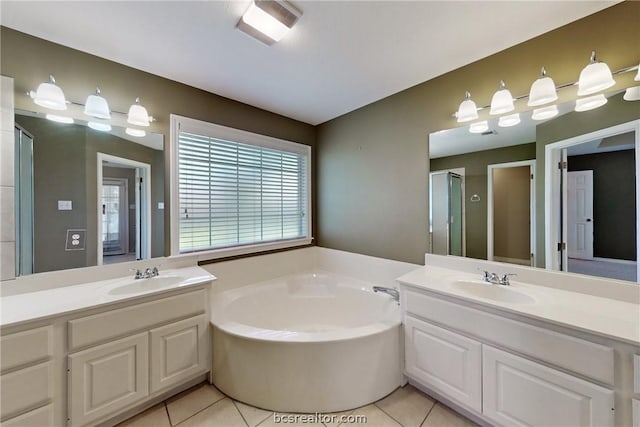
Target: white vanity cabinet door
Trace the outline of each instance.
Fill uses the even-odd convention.
[[[200,315],[151,330],[150,335],[151,365],[151,393],[173,386],[207,370],[207,348],[208,340],[206,316]]]
[[[579,426],[583,427],[594,426],[612,426],[614,422],[614,392],[610,390],[556,370],[483,344],[483,415],[499,425],[510,426]]]
[[[103,417],[113,415],[119,410],[142,399],[149,394],[148,334],[147,332],[115,341],[72,354],[68,356],[69,377],[68,382],[68,394],[70,427],[83,426]]]
[[[481,344],[476,341],[420,320],[410,316],[405,316],[405,355],[406,371],[407,375],[418,380],[425,385],[462,404],[479,412],[481,411],[482,388],[481,381]]]

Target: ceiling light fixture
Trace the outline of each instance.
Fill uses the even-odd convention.
[[[456,114],[458,123],[465,122],[477,119],[478,117],[477,107],[474,101],[472,101],[470,96],[470,92],[466,91],[465,94],[465,99],[462,101]]]
[[[495,92],[492,98],[490,112],[491,115],[503,114],[514,110],[514,105],[513,98],[510,91],[506,87],[505,83],[502,79],[500,82],[499,90]]]
[[[66,110],[67,108],[65,96],[61,88],[55,84],[55,79],[52,74],[49,77],[49,82],[44,82],[39,85],[36,92],[30,90],[29,94],[36,104],[54,110]]]
[[[147,111],[145,107],[140,104],[140,99],[141,98],[137,97],[134,104],[131,105],[129,109],[128,114],[127,122],[131,124],[145,127],[149,126],[150,119]]]
[[[296,8],[290,3],[284,0],[254,0],[250,5],[237,24],[237,28],[249,35],[268,45],[270,45],[282,39],[291,29],[301,16],[302,12]]]
[[[597,61],[595,51],[592,51],[589,64],[581,71],[578,83],[578,96],[589,95],[606,89],[616,84],[611,72],[606,63]]]
[[[520,123],[520,114],[518,113],[500,117],[498,122],[498,126],[503,127],[509,127],[514,126]]]
[[[599,94],[593,96],[582,98],[577,99],[576,102],[575,111],[582,112],[592,110],[604,105],[608,102],[608,101],[604,94]]]
[[[554,117],[558,115],[559,111],[556,105],[552,105],[550,106],[544,107],[534,110],[532,116],[532,120],[545,120]]]
[[[95,94],[88,96],[85,103],[84,114],[101,119],[110,119],[111,115],[107,100],[101,96],[101,92],[98,86],[96,90]]]
[[[623,97],[624,100],[629,101],[636,101],[640,100],[640,86],[636,86],[636,87],[627,88]]]
[[[487,119],[483,121],[481,121],[470,124],[469,132],[473,133],[482,133],[488,130],[489,128]]]
[[[529,95],[528,106],[540,106],[554,101],[558,99],[555,83],[550,77],[546,76],[546,69],[542,66],[541,73],[541,77],[534,81],[531,87]]]

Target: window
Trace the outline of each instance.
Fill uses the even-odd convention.
[[[172,133],[177,141],[176,160],[177,172],[174,183],[177,188],[177,197],[172,197],[178,212],[177,236],[173,239],[174,254],[211,250],[221,252],[222,256],[310,243],[309,191],[310,147],[304,145],[180,117],[172,116]]]

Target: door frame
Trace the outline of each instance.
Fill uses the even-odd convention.
[[[563,159],[563,149],[591,141],[633,131],[635,132],[636,206],[636,249],[640,254],[640,216],[638,212],[640,205],[640,119],[627,122],[545,145],[545,215],[544,219],[545,235],[545,268],[559,271],[562,264],[562,271],[566,271],[567,265],[567,250],[558,251],[558,244],[566,241],[566,236],[561,236],[562,213],[566,211],[566,194],[562,194],[561,186],[563,172],[567,169],[561,169],[557,166]],[[636,262],[637,266],[637,280],[640,280],[640,262]],[[565,207],[563,211],[561,200],[565,201]],[[565,228],[562,234],[567,233]]]
[[[487,261],[494,261],[494,240],[493,235],[494,231],[493,216],[493,204],[494,200],[493,189],[493,170],[499,169],[528,166],[533,177],[530,181],[530,205],[529,209],[530,221],[530,265],[535,267],[536,259],[536,230],[535,217],[536,195],[535,188],[536,174],[535,169],[536,159],[528,160],[495,164],[489,164],[487,167]]]
[[[146,163],[98,152],[97,155],[97,205],[97,265],[103,265],[103,250],[101,242],[102,234],[102,224],[101,220],[102,210],[102,186],[103,176],[102,169],[104,161],[116,163],[128,166],[137,170],[136,175],[143,179],[143,184],[139,196],[138,196],[140,209],[136,209],[136,221],[139,226],[136,231],[136,240],[140,242],[136,244],[136,248],[140,247],[140,259],[149,259],[151,248],[151,165]]]

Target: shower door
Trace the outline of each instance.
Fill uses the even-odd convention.
[[[431,252],[435,254],[464,256],[463,243],[464,236],[463,197],[463,181],[460,175],[447,171],[432,173],[430,181],[430,216]]]
[[[34,185],[33,162],[33,137],[20,127],[16,125],[15,130],[15,197],[16,239],[16,276],[29,274],[33,274],[34,264],[33,248],[34,234]]]

